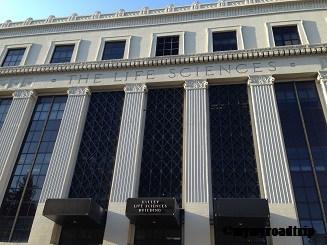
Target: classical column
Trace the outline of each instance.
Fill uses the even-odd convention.
[[[185,90],[184,126],[184,139],[183,187],[183,205],[185,212],[184,235],[185,245],[191,245],[196,244],[207,245],[211,245],[210,234],[210,229],[211,185],[211,180],[209,149],[209,134],[208,93],[207,88],[208,84],[206,80],[193,80],[186,81],[184,86]]]
[[[44,217],[42,214],[45,202],[48,198],[67,198],[68,196],[76,162],[80,143],[86,118],[90,97],[90,92],[88,88],[84,87],[75,87],[68,90],[68,96],[64,112],[54,148],[45,180],[38,205],[29,239],[29,243],[35,245],[39,244],[42,245],[49,244],[57,241],[60,233],[60,227],[55,225],[52,221]]]
[[[33,111],[35,105],[36,99],[35,93],[30,90],[18,90],[13,93],[13,99],[0,133],[0,205],[1,205],[6,189],[14,167],[21,145]]]
[[[123,109],[118,143],[113,176],[106,226],[103,244],[114,244],[125,245],[129,243],[132,238],[129,221],[125,215],[126,203],[127,198],[133,197],[137,197],[139,182],[141,158],[143,142],[143,137],[145,120],[146,104],[146,85],[142,84],[129,84],[124,88],[125,94],[124,105]]]
[[[261,76],[250,76],[248,81],[250,102],[253,122],[253,130],[255,138],[258,167],[259,172],[261,176],[264,198],[268,199],[270,214],[270,221],[271,227],[277,227],[299,226],[292,185],[284,141],[282,133],[273,83],[275,79],[271,76],[267,75]],[[283,244],[294,245],[302,244],[301,237],[273,237],[273,245]]]

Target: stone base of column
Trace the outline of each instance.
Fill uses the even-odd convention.
[[[192,245],[196,244],[205,245],[211,245],[211,239],[209,209],[209,203],[186,203],[184,207],[185,218],[184,227],[184,245]]]
[[[47,218],[42,215],[45,204],[43,203],[39,203],[36,211],[32,228],[29,239],[28,244],[35,245],[43,245],[54,244],[58,244],[60,236],[61,226],[55,224],[54,222]]]
[[[270,214],[270,224],[271,228],[281,228],[285,227],[286,228],[289,226],[295,226],[300,227],[297,216],[296,209],[294,205],[295,204],[271,204],[270,202],[269,206]],[[302,239],[301,237],[292,236],[290,237],[272,236],[273,245],[301,245],[303,244]]]
[[[131,236],[130,223],[129,219],[125,216],[126,204],[126,202],[112,202],[108,204],[110,205],[108,210],[106,226],[104,236],[103,245],[125,245],[130,244]]]

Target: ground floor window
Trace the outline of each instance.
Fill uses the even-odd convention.
[[[39,97],[36,103],[32,117],[27,130],[10,180],[0,210],[0,241],[5,242],[24,242],[28,241],[40,195],[44,182],[54,147],[65,107],[67,96],[47,96],[45,97]]]
[[[275,84],[276,95],[283,134],[291,176],[295,197],[298,215],[301,227],[313,227],[317,233],[326,233],[327,189],[327,128],[326,121],[316,87],[315,82],[291,82]],[[304,244],[310,244],[308,239],[304,238]]]

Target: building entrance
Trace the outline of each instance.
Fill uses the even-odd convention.
[[[70,224],[72,225],[64,225],[62,231],[60,239],[59,245],[71,245],[75,244],[82,245],[95,245],[102,244],[104,232],[104,227],[96,227],[92,228],[86,226]]]
[[[135,234],[134,245],[150,245],[154,244],[159,245],[181,245],[181,231],[180,227],[173,228],[169,227],[155,227],[157,226],[151,227],[150,226],[146,227],[138,226],[135,230]]]

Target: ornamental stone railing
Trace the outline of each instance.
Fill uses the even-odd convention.
[[[104,14],[98,11],[93,14],[85,16],[79,16],[75,13],[67,17],[56,17],[52,15],[45,19],[39,20],[33,20],[31,17],[24,21],[16,22],[9,20],[0,24],[0,38],[16,36],[36,35],[43,33],[56,33],[65,31],[101,29],[128,27],[162,24],[169,24],[173,23],[195,21],[205,19],[228,18],[232,17],[274,13],[288,13],[292,11],[327,8],[327,4],[325,0],[221,0],[214,3],[210,3],[202,4],[196,1],[190,5],[178,7],[170,5],[165,8],[157,9],[150,9],[147,7],[137,11],[127,12],[121,8],[116,13]]]

